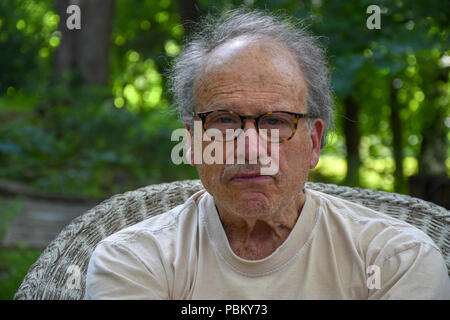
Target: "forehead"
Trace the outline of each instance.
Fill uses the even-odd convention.
[[[285,105],[284,110],[298,111],[298,107],[304,104],[306,97],[306,84],[300,67],[295,57],[287,47],[282,44],[272,40],[254,39],[239,37],[223,44],[211,52],[206,58],[198,74],[194,87],[194,94],[196,106],[196,111],[203,111],[213,104],[219,104],[223,106],[251,107],[257,105],[270,111],[270,105]]]

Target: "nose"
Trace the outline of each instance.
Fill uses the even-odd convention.
[[[259,145],[259,135],[256,127],[256,123],[254,119],[246,119],[244,126],[244,133],[243,133],[245,141],[245,157],[246,163],[252,163],[258,159]]]
[[[256,120],[252,118],[248,118],[244,120],[244,130],[253,129],[256,131]]]

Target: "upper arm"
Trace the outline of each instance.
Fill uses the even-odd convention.
[[[421,243],[384,259],[379,270],[381,282],[378,288],[369,289],[369,299],[450,299],[450,280],[448,276],[447,269],[443,258],[439,251],[435,247],[425,243]]]
[[[86,287],[84,299],[167,299],[169,296],[167,283],[162,265],[157,259],[150,264],[144,262],[133,252],[127,247],[111,242],[101,242],[94,251],[89,262],[86,279]]]

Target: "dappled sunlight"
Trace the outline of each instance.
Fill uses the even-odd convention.
[[[323,178],[338,183],[343,181],[345,177],[347,169],[347,165],[345,159],[345,158],[340,157],[332,155],[322,155],[319,159],[319,161],[315,169],[311,170],[310,176],[313,178],[319,175]]]
[[[376,190],[382,190],[392,192],[394,191],[394,176],[395,164],[394,159],[389,157],[377,158],[363,158],[359,171],[361,187]],[[347,172],[347,166],[346,159],[342,157],[326,154],[321,156],[317,167],[310,172],[311,181],[320,181],[324,180],[339,184],[344,183]],[[418,162],[416,158],[412,157],[405,157],[403,160],[403,171],[406,178],[418,173]],[[446,162],[450,165],[450,160]]]
[[[143,111],[155,108],[165,108],[168,104],[162,101],[162,77],[156,68],[155,62],[151,59],[141,60],[140,55],[135,51],[130,51],[127,55],[128,62],[125,70],[123,74],[115,79],[112,90],[115,97],[114,103],[116,107],[121,108],[125,106],[129,111]]]
[[[197,97],[189,96],[203,56],[215,48],[209,44],[215,36],[222,45],[225,32],[217,28],[179,67],[186,71],[177,85],[170,79],[175,61],[182,56],[185,39],[192,39],[198,22],[208,13],[217,13],[243,5],[291,15],[304,20],[305,25],[323,46],[332,84],[315,85],[312,74],[323,80],[328,77],[313,62],[321,54],[301,55],[307,83],[307,110],[310,120],[329,107],[334,109],[335,125],[331,128],[317,165],[309,174],[309,181],[407,194],[447,207],[450,182],[450,51],[448,47],[448,5],[443,0],[382,2],[381,28],[371,29],[366,25],[368,1],[228,0],[177,1],[173,0],[0,0],[0,198],[0,299],[11,299],[31,265],[43,250],[27,248],[25,240],[43,245],[50,240],[47,231],[58,232],[72,219],[93,206],[79,205],[80,211],[63,210],[87,200],[97,203],[114,195],[151,185],[155,193],[165,204],[174,194],[170,188],[160,193],[154,184],[199,178],[197,167],[177,162],[170,157],[177,144],[184,147],[188,137],[185,128],[193,111],[199,111]],[[246,101],[246,88],[233,83],[225,94],[241,109],[249,105],[257,116],[260,101],[280,95],[275,86],[273,92],[256,89],[255,99]],[[137,210],[145,202],[156,209],[158,200],[151,196],[141,200],[133,197],[130,209]],[[279,110],[300,112],[298,104],[275,105]],[[269,83],[264,67],[257,65],[259,81]],[[190,191],[177,182],[176,194],[186,196]],[[171,139],[175,130],[181,128],[184,135],[177,142]],[[325,190],[349,190],[326,185]],[[78,14],[69,10],[69,3],[78,8]],[[219,74],[212,86],[221,86]],[[305,154],[300,154],[290,162],[300,161]],[[26,198],[37,196],[40,200],[30,201]],[[71,199],[65,205],[57,199]],[[127,214],[127,225],[134,218]],[[119,197],[119,202],[128,203],[124,197]],[[179,111],[176,104],[186,106]],[[78,16],[70,25],[72,15]],[[332,99],[326,97],[330,88]],[[189,151],[181,149],[184,157]]]
[[[11,0],[0,5],[0,44],[2,48],[0,59],[0,115],[8,119],[0,130],[0,178],[16,179],[46,189],[97,194],[125,181],[127,185],[196,176],[195,167],[175,166],[170,162],[171,131],[183,126],[178,120],[167,77],[171,65],[182,49],[183,37],[189,34],[189,28],[180,24],[185,19],[199,19],[184,14],[175,0],[117,0],[108,41],[109,67],[107,80],[97,87],[85,84],[78,64],[71,70],[62,71],[55,67],[58,55],[64,45],[62,28],[69,14],[56,8],[52,0],[33,1]],[[282,9],[306,17],[313,14],[310,27],[314,34],[325,36],[336,107],[335,117],[336,125],[317,165],[310,175],[312,181],[360,186],[366,188],[406,192],[409,177],[420,174],[450,175],[450,117],[448,110],[450,95],[448,51],[444,45],[448,36],[441,17],[432,14],[428,5],[416,4],[411,17],[405,13],[407,4],[393,4],[379,31],[368,30],[363,23],[367,17],[364,3],[338,4],[319,1],[298,11],[298,1],[266,1],[268,10]],[[200,8],[220,6],[216,9],[233,8],[234,4],[226,0],[224,4],[201,1]],[[245,1],[249,7],[261,7],[261,1]],[[356,19],[341,19],[349,13]],[[355,165],[347,169],[347,159]],[[399,173],[395,159],[402,164]],[[93,65],[105,60],[102,55]],[[354,103],[354,109],[349,112],[349,104]],[[81,53],[80,46],[72,52]],[[348,131],[349,125],[354,125],[353,131]],[[441,4],[433,1],[433,7]]]

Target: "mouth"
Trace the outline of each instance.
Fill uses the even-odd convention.
[[[273,177],[269,175],[261,175],[260,173],[256,172],[248,172],[246,173],[240,173],[236,174],[231,177],[230,182],[243,183],[252,183],[263,182],[271,180],[273,180]]]

